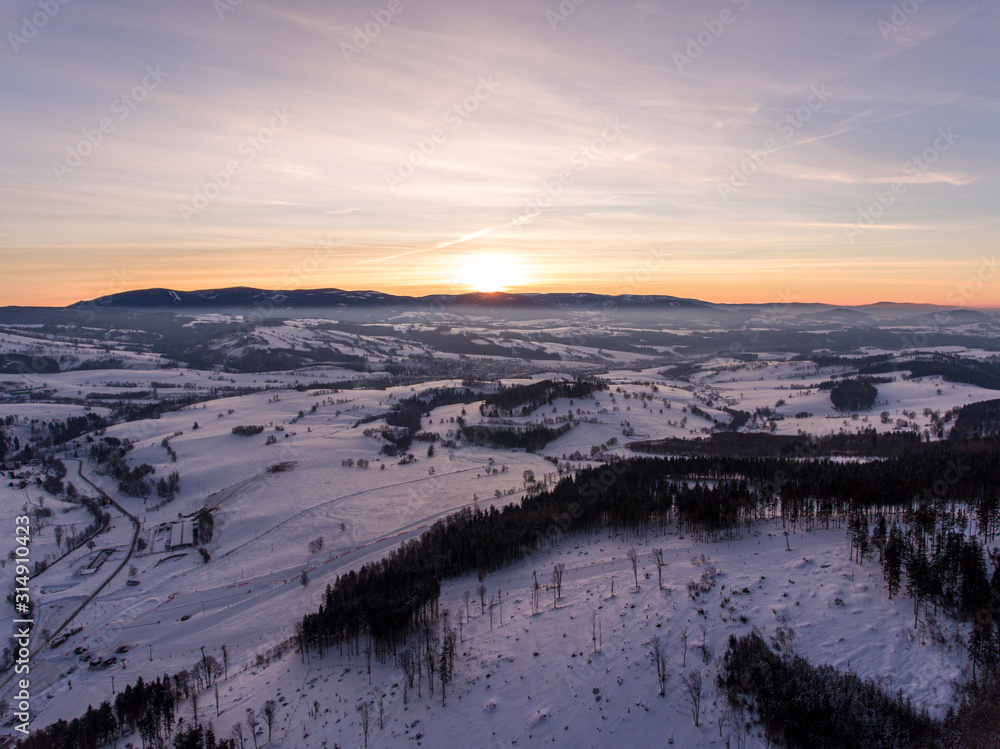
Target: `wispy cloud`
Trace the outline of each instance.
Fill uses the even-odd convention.
[[[1000,22],[998,4],[969,0],[925,5],[885,38],[878,24],[892,9],[860,3],[820,4],[787,0],[751,5],[682,72],[672,59],[718,15],[721,5],[654,3],[585,3],[554,30],[533,0],[488,4],[443,0],[403,0],[389,23],[372,17],[383,6],[359,0],[240,4],[221,21],[205,0],[129,6],[94,0],[65,6],[57,19],[0,66],[5,102],[5,137],[0,143],[0,198],[7,265],[0,281],[0,302],[33,303],[42,288],[59,288],[63,303],[87,295],[92,279],[127,262],[134,285],[268,283],[329,232],[341,242],[321,285],[432,289],[454,275],[455,255],[470,251],[507,253],[527,268],[537,285],[571,283],[587,291],[614,286],[606,268],[628,267],[642,247],[667,246],[698,259],[723,250],[733,261],[704,270],[703,286],[662,275],[649,290],[687,295],[713,288],[739,290],[738,278],[771,248],[803,252],[844,245],[843,230],[874,190],[899,178],[902,164],[928,147],[938,128],[955,127],[962,141],[914,179],[888,219],[868,233],[865,250],[906,264],[914,255],[945,251],[937,227],[949,224],[948,259],[976,258],[1000,228],[994,208],[1000,153],[999,55],[991,30]],[[722,204],[714,187],[774,135],[776,122],[802,106],[812,86],[827,85],[831,99],[774,149],[732,201]],[[145,68],[157,64],[170,75],[122,118],[114,103],[141,83]],[[248,155],[247,139],[261,139],[275,107],[295,114],[292,126]],[[189,224],[179,219],[178,207],[221,180],[227,185]],[[384,179],[402,160],[421,164],[395,192]],[[502,83],[488,100],[463,105],[486,75]],[[599,142],[608,117],[629,124],[625,136],[611,144]],[[52,163],[89,152],[62,182],[54,178]],[[775,270],[774,284],[806,277],[805,265]],[[360,56],[346,60],[343,43],[363,46]],[[541,195],[550,204],[540,213],[528,209]]]

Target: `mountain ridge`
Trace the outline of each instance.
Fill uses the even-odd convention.
[[[159,287],[126,291],[72,303],[62,309],[99,308],[137,311],[192,310],[222,310],[267,307],[274,310],[343,307],[407,307],[439,304],[491,308],[525,308],[540,311],[549,308],[556,310],[592,309],[601,307],[658,308],[702,310],[744,310],[766,308],[778,308],[790,311],[836,312],[841,313],[849,311],[869,315],[874,311],[924,313],[955,309],[950,306],[914,303],[885,303],[857,305],[842,305],[820,302],[792,302],[777,304],[745,303],[720,303],[660,294],[627,294],[615,295],[586,292],[469,292],[458,294],[434,294],[419,296],[395,295],[373,290],[346,290],[332,287],[288,290],[237,286],[191,291],[183,291]]]

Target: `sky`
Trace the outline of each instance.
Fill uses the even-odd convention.
[[[151,4],[134,0],[0,0],[0,86],[4,126],[0,144],[0,305],[60,306],[134,288],[200,289],[224,287],[373,289],[398,294],[573,291],[671,295],[720,302],[920,303],[1000,308],[1000,1],[672,0],[314,0],[175,0]]]

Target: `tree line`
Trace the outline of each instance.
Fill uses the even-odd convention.
[[[862,463],[811,460],[701,457],[632,459],[584,470],[549,489],[502,508],[465,509],[438,522],[417,539],[405,543],[386,558],[340,577],[327,588],[320,611],[306,615],[299,625],[300,645],[305,652],[347,646],[359,652],[361,638],[370,638],[383,657],[436,616],[441,580],[479,570],[493,571],[518,560],[564,533],[603,530],[626,536],[647,533],[651,527],[673,524],[706,540],[734,537],[759,519],[780,518],[790,532],[819,524],[841,526],[859,517],[874,519],[878,514],[893,522],[927,513],[929,507],[967,505],[980,511],[994,506],[1000,475],[997,441],[944,444],[919,454]]]
[[[563,381],[545,380],[523,385],[505,386],[501,385],[497,392],[486,396],[481,410],[484,415],[492,417],[522,415],[527,415],[540,406],[552,403],[555,398],[584,398],[599,390],[607,390],[607,384],[594,380],[577,379],[573,381]]]
[[[963,745],[959,743],[946,743],[944,724],[934,720],[924,711],[919,711],[902,694],[888,695],[870,679],[861,680],[854,672],[841,672],[829,665],[814,666],[800,656],[775,652],[757,631],[740,638],[731,635],[718,681],[730,702],[742,711],[748,709],[763,726],[770,738],[792,748],[815,749],[854,747],[869,749],[940,749]]]

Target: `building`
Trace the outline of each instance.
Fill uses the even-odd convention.
[[[190,547],[194,545],[194,539],[195,523],[191,518],[171,523],[171,530],[170,539],[167,546],[167,550]]]

